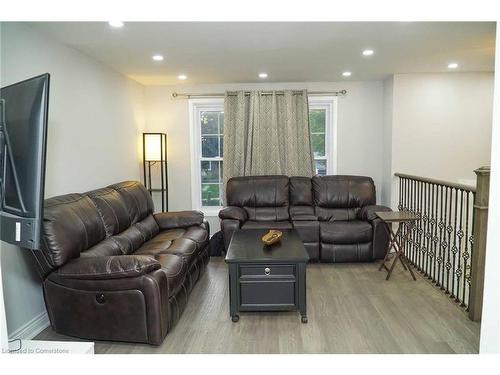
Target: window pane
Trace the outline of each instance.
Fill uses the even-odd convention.
[[[221,165],[221,162],[217,161],[201,161],[201,179],[202,183],[208,183],[206,182],[215,183],[219,183],[220,181],[220,173],[219,173]]]
[[[220,155],[222,158],[223,154],[223,136],[221,136],[219,137],[220,147]]]
[[[219,156],[219,137],[217,136],[202,136],[202,157],[215,157]]]
[[[201,134],[219,134],[219,130],[218,126],[219,122],[219,113],[221,112],[209,111],[204,111],[200,113],[201,127]]]
[[[315,133],[316,132],[325,132],[326,113],[326,109],[311,109],[309,112],[309,117],[311,132]]]
[[[224,112],[220,112],[219,117],[220,134],[223,134],[224,124]]]
[[[321,156],[325,156],[325,135],[324,133],[322,134],[311,134],[311,144],[313,152],[315,157]]]
[[[316,174],[321,175],[326,175],[327,173],[327,165],[326,160],[315,160],[315,164]]]
[[[205,206],[219,206],[221,205],[220,196],[220,184],[206,184],[202,183],[202,205]]]

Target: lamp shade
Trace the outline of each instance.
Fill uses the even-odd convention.
[[[158,161],[165,160],[166,136],[164,139],[165,134],[159,133],[144,133],[144,161]]]

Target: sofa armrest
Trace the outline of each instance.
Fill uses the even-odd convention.
[[[373,228],[373,238],[372,243],[373,259],[383,259],[385,256],[389,242],[389,237],[386,225],[376,214],[376,212],[385,211],[392,211],[389,207],[378,205],[370,205],[362,208],[358,213],[358,218],[361,220],[369,221]]]
[[[225,220],[227,219],[232,220],[237,220],[241,223],[245,222],[248,218],[247,212],[243,209],[239,207],[235,206],[228,206],[221,210],[218,215],[220,219]]]
[[[385,211],[393,211],[388,207],[380,205],[369,205],[367,206],[362,207],[358,213],[358,219],[368,221],[372,221],[378,218],[376,214],[376,212]]]
[[[183,228],[196,225],[201,225],[204,221],[204,214],[199,211],[179,211],[175,212],[163,212],[157,213],[153,215],[161,230],[180,228]]]
[[[149,273],[160,268],[160,263],[151,256],[143,255],[121,255],[117,256],[83,257],[75,259],[60,267],[56,272],[57,276],[67,279],[94,280],[99,280],[125,278],[135,277]]]
[[[241,228],[241,224],[238,220],[228,219],[223,219],[220,223],[224,241],[225,251],[227,251],[233,234],[237,230]]]

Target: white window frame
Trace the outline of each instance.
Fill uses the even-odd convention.
[[[224,111],[224,98],[198,98],[196,99],[189,99],[189,111],[190,133],[191,143],[190,147],[191,151],[191,191],[192,207],[193,209],[202,211],[206,216],[217,216],[219,211],[224,207],[222,206],[202,206],[201,189],[201,167],[200,162],[202,157],[201,142],[201,124],[200,113],[203,111]],[[223,160],[223,156],[222,158],[214,158],[214,160]]]
[[[318,96],[310,95],[308,98],[309,106],[309,110],[314,109],[326,109],[325,118],[325,158],[315,158],[315,160],[322,159],[327,160],[327,174],[332,175],[337,173],[337,164],[338,160],[337,155],[337,110],[338,96]]]

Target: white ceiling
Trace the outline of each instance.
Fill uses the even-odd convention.
[[[380,80],[394,73],[445,72],[449,62],[458,62],[460,67],[454,71],[494,71],[495,24],[490,22],[357,22],[305,23],[232,23],[126,22],[122,29],[114,29],[104,22],[72,23],[43,22],[30,24],[36,28],[98,60],[129,77],[147,85],[178,84],[177,76],[182,73],[188,76],[186,83],[214,83],[259,82],[258,72],[269,73],[268,82],[309,82],[351,80]],[[361,56],[361,51],[366,48],[375,49],[375,54],[369,58]],[[163,62],[153,62],[151,56],[157,53],[165,55]],[[345,78],[340,74],[346,70],[352,71],[351,78]]]

